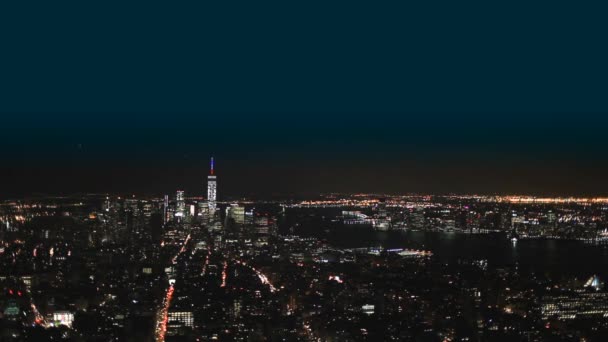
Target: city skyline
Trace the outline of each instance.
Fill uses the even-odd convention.
[[[20,201],[0,201],[0,286],[1,332],[10,338],[82,340],[137,340],[165,342],[201,338],[205,340],[265,340],[271,338],[303,341],[334,340],[441,340],[467,341],[504,340],[568,340],[574,333],[591,340],[604,340],[608,333],[604,318],[608,311],[608,298],[605,248],[608,243],[607,198],[594,200],[477,196],[430,196],[327,195],[316,200],[252,201],[218,202],[217,212],[200,196],[189,197],[177,189],[174,199],[112,196],[54,197]]]
[[[129,342],[241,341],[348,342],[406,341],[421,342],[585,342],[608,341],[608,93],[607,2],[540,1],[296,2],[68,2],[0,1],[0,341]]]

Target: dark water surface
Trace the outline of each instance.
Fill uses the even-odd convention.
[[[410,231],[377,232],[370,227],[360,227],[337,228],[326,235],[329,242],[334,245],[342,247],[356,247],[379,246],[390,248],[409,248],[431,250],[435,257],[448,262],[460,259],[486,259],[491,267],[497,267],[518,266],[522,271],[533,272],[547,272],[554,275],[575,276],[585,277],[594,274],[598,274],[604,279],[608,279],[608,247],[588,245],[578,241],[537,239],[519,240],[514,244],[503,234],[474,234]]]
[[[472,234],[414,231],[400,231],[380,232],[367,225],[344,225],[326,218],[306,220],[295,229],[295,233],[315,236],[326,240],[334,246],[345,248],[382,246],[388,248],[408,248],[429,250],[434,253],[434,257],[447,262],[456,261],[460,259],[486,259],[490,267],[517,267],[523,272],[540,272],[556,276],[571,277],[588,277],[595,274],[608,281],[608,246],[596,246],[577,241],[565,240],[536,239],[520,240],[515,244],[504,234]]]

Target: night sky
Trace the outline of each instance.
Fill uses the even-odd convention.
[[[607,127],[608,121],[608,5],[569,1],[509,2],[418,2],[414,4],[365,2],[146,2],[142,4],[62,2],[0,4],[0,198],[83,192],[100,192],[162,194],[181,188],[194,195],[202,194],[210,156],[215,155],[220,196],[310,194],[322,192],[457,193],[510,193],[565,195],[608,195]]]

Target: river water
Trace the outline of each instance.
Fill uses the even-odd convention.
[[[505,234],[472,234],[418,231],[395,231],[383,232],[375,231],[370,225],[345,225],[324,217],[309,217],[299,221],[299,225],[291,231],[300,235],[314,236],[326,240],[334,246],[344,248],[366,247],[407,248],[430,250],[438,260],[452,262],[461,259],[486,259],[490,267],[516,267],[523,272],[538,272],[560,277],[578,277],[585,278],[597,273],[603,280],[608,280],[608,246],[589,245],[579,241],[547,239],[521,239],[514,244]]]

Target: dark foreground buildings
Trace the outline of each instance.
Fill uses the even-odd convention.
[[[177,191],[175,195],[156,198],[97,195],[5,201],[0,206],[0,341],[34,341],[51,340],[82,341],[434,341],[602,341],[608,337],[608,293],[601,277],[590,274],[584,277],[522,269],[516,265],[497,265],[483,258],[439,258],[433,250],[391,245],[391,240],[371,244],[368,235],[355,246],[345,246],[339,242],[352,240],[351,232],[380,235],[422,232],[439,236],[482,235],[516,244],[531,240],[563,239],[593,248],[602,248],[606,234],[606,210],[604,202],[585,203],[583,199],[566,202],[507,198],[352,195],[331,195],[308,201],[231,201],[217,196],[217,176],[212,172],[204,197]]]

